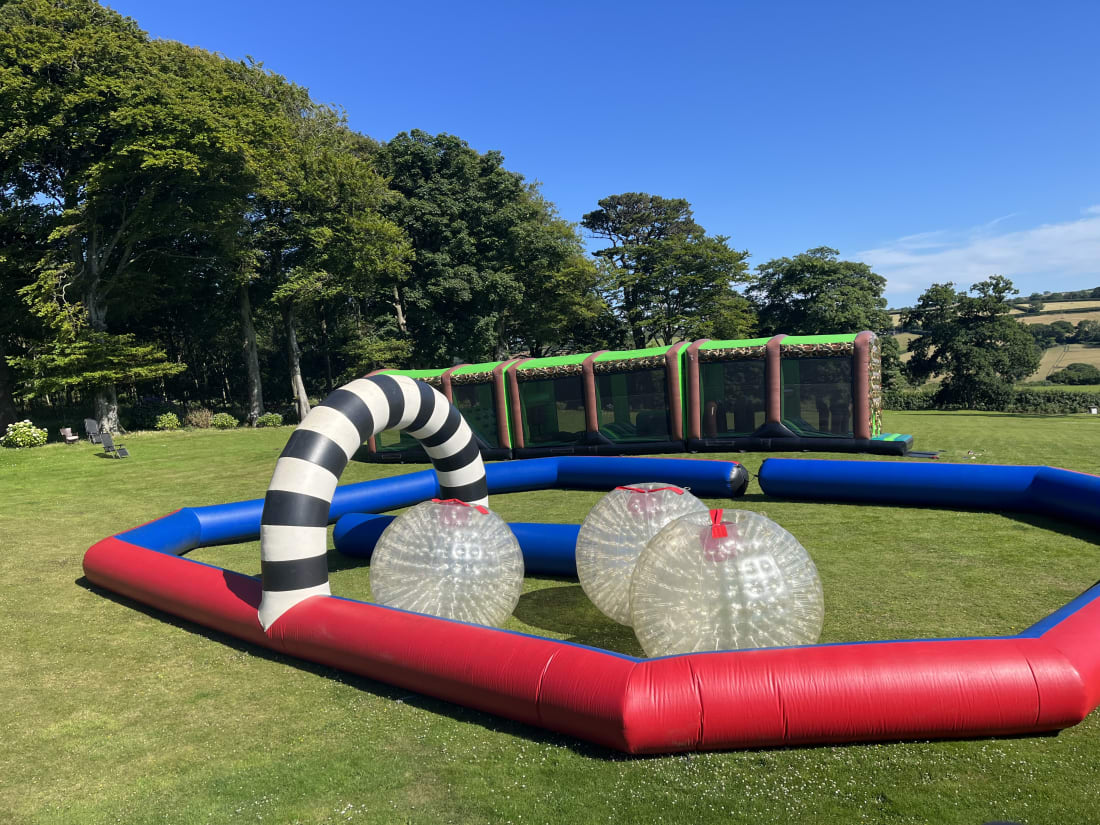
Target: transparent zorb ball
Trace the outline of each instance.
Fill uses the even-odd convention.
[[[580,528],[576,546],[576,563],[580,584],[591,602],[608,617],[627,626],[631,625],[630,598],[630,583],[636,561],[647,542],[671,521],[693,512],[708,513],[706,505],[683,488],[663,482],[646,482],[619,487],[609,493],[593,507]]]
[[[632,577],[630,603],[635,634],[648,657],[693,652],[813,644],[820,638],[824,615],[823,589],[813,560],[793,535],[771,520],[753,512],[738,510],[717,510],[685,516],[667,525],[648,543],[639,558]]]
[[[371,562],[371,587],[374,600],[379,604],[456,620],[491,626],[501,626],[513,612],[522,590],[524,566],[519,544],[506,522],[493,512],[456,501],[444,502],[435,500],[417,505],[396,518],[384,531],[375,548]]]

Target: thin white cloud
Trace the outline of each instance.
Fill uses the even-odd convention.
[[[951,281],[963,289],[995,273],[1009,277],[1022,294],[1045,290],[1062,291],[1100,286],[1100,204],[1083,209],[1084,218],[1009,232],[997,231],[997,225],[1010,216],[999,218],[977,227],[961,230],[941,230],[902,237],[876,248],[856,253],[851,257],[865,262],[887,279],[886,297],[891,306],[909,305],[932,283]]]

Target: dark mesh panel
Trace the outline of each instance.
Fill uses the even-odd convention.
[[[575,444],[582,440],[586,431],[582,379],[579,375],[565,377],[518,382],[525,442],[527,446],[547,446]]]
[[[453,402],[473,431],[491,447],[499,447],[497,420],[494,401],[493,385],[489,383],[452,384]]]
[[[807,436],[828,435],[853,437],[852,386],[852,357],[830,358],[813,358],[783,359],[782,364],[783,394],[782,399],[782,422],[798,434]]]
[[[647,369],[633,372],[597,375],[596,380],[600,432],[613,441],[626,442],[667,441],[671,439],[668,409],[667,380],[665,369]]]
[[[701,433],[704,438],[718,438],[750,435],[766,422],[765,365],[763,360],[737,360],[726,362],[709,362],[700,365],[701,425]]]

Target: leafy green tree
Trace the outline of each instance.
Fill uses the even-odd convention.
[[[1100,321],[1087,319],[1079,322],[1075,330],[1074,339],[1075,343],[1095,343],[1100,342]]]
[[[54,334],[51,343],[32,354],[43,364],[37,376],[47,384],[86,385],[95,381],[96,415],[107,428],[118,428],[115,382],[149,380],[181,371],[185,365],[163,361],[157,349],[112,332],[112,324],[155,309],[161,275],[180,270],[163,264],[199,239],[205,244],[214,234],[225,231],[226,219],[247,184],[240,131],[241,112],[227,111],[225,83],[213,73],[220,60],[176,43],[152,42],[130,21],[90,0],[15,0],[0,7],[0,186],[17,204],[42,203],[49,213],[49,244],[35,265],[35,281],[21,293]]]
[[[253,247],[261,276],[278,308],[282,322],[290,384],[300,421],[311,410],[302,373],[299,330],[302,314],[313,315],[342,296],[376,292],[380,283],[392,285],[404,270],[408,246],[402,231],[379,211],[388,190],[340,113],[310,101],[305,91],[274,76],[268,76],[271,96],[282,102],[286,129],[285,151],[262,171],[250,213]]]
[[[1055,345],[1057,336],[1050,324],[1037,323],[1024,325],[1026,330],[1032,337],[1035,343],[1041,350],[1049,348]]]
[[[893,335],[893,326],[883,294],[887,281],[864,263],[839,260],[837,250],[820,246],[794,257],[774,259],[757,267],[757,278],[747,291],[757,307],[761,335],[787,334],[814,335],[854,333],[869,329],[879,335],[882,348],[883,384],[887,387],[897,386],[902,381],[899,346]]]
[[[8,424],[18,420],[15,402],[17,376],[10,367],[8,357],[17,358],[42,338],[40,325],[19,296],[19,291],[33,281],[33,267],[41,255],[45,237],[46,211],[42,205],[34,203],[18,203],[8,192],[0,191],[0,433],[4,432]]]
[[[456,136],[415,131],[398,135],[378,150],[377,163],[397,196],[385,213],[409,235],[414,257],[407,277],[392,285],[392,309],[398,328],[412,339],[412,363],[427,366],[459,360],[476,361],[503,356],[512,343],[543,349],[571,328],[584,328],[586,315],[594,305],[587,296],[593,281],[591,271],[579,260],[580,244],[574,232],[521,176],[504,168],[500,152],[478,153]],[[571,285],[576,298],[565,298],[570,291],[569,277],[580,278]]]
[[[1063,320],[1051,322],[1050,327],[1057,344],[1064,344],[1074,337],[1075,330],[1072,324]]]
[[[593,254],[608,263],[605,292],[638,349],[654,341],[665,343],[696,336],[712,329],[718,318],[730,319],[729,310],[737,304],[733,284],[747,280],[747,252],[730,249],[726,236],[708,236],[702,226],[695,222],[689,201],[639,193],[624,193],[600,199],[598,209],[584,215],[581,225],[595,236],[611,243]]]
[[[883,294],[886,278],[874,273],[866,263],[838,260],[838,250],[820,246],[794,257],[774,259],[757,267],[756,279],[747,291],[758,307],[760,329],[763,334],[842,334],[867,330],[888,333],[893,329]]]
[[[1001,408],[1013,393],[1013,384],[1033,373],[1039,365],[1040,351],[1025,328],[1011,317],[1007,298],[1015,292],[1010,280],[997,274],[971,287],[972,294],[956,290],[953,283],[935,284],[921,295],[916,306],[907,311],[907,320],[919,320],[925,333],[909,343],[909,349],[913,354],[905,368],[912,379],[921,383],[935,375],[943,379],[935,398],[938,404],[974,408]]]
[[[1028,312],[1037,314],[1042,311],[1045,305],[1042,294],[1036,292],[1031,294],[1028,298],[1026,304]]]

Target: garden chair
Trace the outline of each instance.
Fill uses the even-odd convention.
[[[105,454],[119,459],[129,457],[129,452],[123,444],[116,445],[111,434],[106,431],[100,434],[101,443],[104,449]]]
[[[94,419],[86,418],[84,421],[84,425],[85,431],[90,442],[94,444],[101,443],[101,436],[98,421]]]
[[[64,427],[59,430],[65,444],[70,445],[77,443],[81,438],[77,435],[73,434],[70,427]]]

